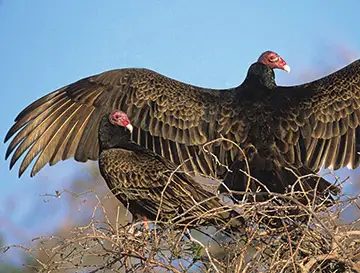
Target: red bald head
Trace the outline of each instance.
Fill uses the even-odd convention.
[[[110,123],[111,123],[114,125],[116,125],[127,128],[131,133],[133,129],[133,128],[127,115],[123,112],[119,110],[115,110],[110,114],[109,119]]]
[[[262,63],[273,69],[277,69],[275,68],[281,69],[287,72],[290,72],[290,68],[286,63],[277,53],[271,51],[267,51],[263,53],[262,53],[258,60],[258,62]]]

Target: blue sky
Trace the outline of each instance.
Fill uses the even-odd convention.
[[[223,88],[234,86],[241,83],[249,66],[264,51],[270,49],[279,53],[291,67],[292,73],[277,71],[277,82],[284,85],[297,84],[343,66],[350,60],[360,57],[360,37],[358,13],[360,9],[359,1],[298,1],[187,1],[123,1],[65,0],[59,1],[37,0],[1,0],[0,5],[0,72],[1,84],[0,131],[3,138],[12,124],[15,117],[29,103],[53,90],[84,77],[114,68],[133,67],[146,67],[182,81],[206,87]],[[39,195],[68,187],[74,174],[86,177],[87,169],[80,163],[70,160],[50,168],[46,167],[34,178],[30,179],[28,171],[21,179],[17,178],[17,164],[12,172],[8,170],[8,163],[0,156],[0,178],[0,234],[6,234],[7,244],[24,242],[33,236],[49,234],[69,208],[63,199],[47,202]],[[2,144],[0,148],[1,155],[5,155],[6,145]],[[358,173],[354,171],[349,173],[354,177]],[[21,230],[20,237],[16,230]],[[34,210],[38,213],[33,217]]]

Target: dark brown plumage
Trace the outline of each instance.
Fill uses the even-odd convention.
[[[134,124],[133,140],[176,164],[185,163],[186,168],[207,175],[217,175],[220,179],[225,176],[224,168],[218,166],[212,156],[203,152],[201,146],[207,142],[223,136],[239,144],[247,153],[251,167],[251,174],[255,176],[259,173],[276,172],[270,178],[269,184],[275,184],[274,191],[285,192],[285,185],[276,179],[285,168],[318,171],[322,165],[336,169],[346,166],[355,168],[359,165],[360,121],[360,60],[356,61],[344,68],[322,79],[302,85],[287,87],[275,86],[273,67],[281,59],[267,52],[262,55],[258,62],[252,65],[244,82],[239,87],[223,90],[205,89],[180,82],[146,69],[122,69],[109,71],[80,80],[41,98],[24,109],[15,120],[15,123],[6,136],[5,142],[15,135],[8,148],[6,158],[14,151],[10,164],[10,168],[28,150],[19,170],[20,176],[33,160],[38,156],[30,175],[34,175],[46,164],[54,165],[57,161],[73,157],[79,161],[94,160],[98,159],[99,147],[97,136],[97,129],[102,116],[113,109],[121,109],[125,111]],[[229,141],[212,145],[213,152],[222,163],[230,166],[238,160],[242,161],[241,154]]]
[[[99,129],[99,143],[100,147],[99,164],[100,171],[112,192],[136,218],[146,217],[151,220],[165,221],[169,220],[189,226],[200,223],[214,223],[216,218],[225,224],[226,219],[237,213],[223,212],[227,210],[213,193],[207,191],[190,177],[183,172],[179,172],[174,164],[151,151],[130,140],[132,127],[128,118],[122,111],[114,110],[111,114],[107,114],[101,119]],[[203,221],[207,218],[217,213],[218,217],[211,217],[212,221]]]

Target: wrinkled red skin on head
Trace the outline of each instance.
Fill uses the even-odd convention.
[[[112,124],[117,125],[124,127],[126,127],[129,123],[130,125],[130,121],[128,117],[124,112],[117,110],[114,111],[114,112],[110,114],[109,119]]]
[[[288,64],[276,53],[271,51],[266,51],[259,57],[258,62],[262,63],[273,69],[277,69],[276,68],[284,70],[284,66]],[[276,61],[273,61],[274,60]]]

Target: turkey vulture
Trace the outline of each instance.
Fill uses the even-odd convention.
[[[101,118],[99,129],[99,166],[101,174],[114,194],[133,215],[136,220],[145,216],[149,220],[170,220],[190,226],[203,221],[207,216],[219,214],[219,221],[224,221],[237,212],[223,212],[227,210],[214,194],[207,191],[190,176],[182,172],[177,171],[177,166],[168,160],[141,146],[130,139],[133,128],[126,114],[117,109]],[[216,217],[212,216],[210,222],[214,222]]]
[[[284,60],[276,53],[267,50],[250,68],[243,83],[237,87],[223,90],[206,89],[179,82],[147,69],[121,69],[109,71],[83,79],[48,94],[29,105],[16,117],[15,122],[5,137],[6,142],[13,136],[6,153],[6,157],[13,153],[10,163],[10,169],[22,154],[26,153],[19,170],[19,177],[36,157],[30,176],[34,175],[46,164],[54,165],[61,160],[73,157],[78,161],[97,160],[99,152],[99,145],[97,137],[97,129],[102,116],[114,109],[121,109],[128,115],[134,126],[132,139],[144,147],[153,151],[176,164],[184,163],[184,169],[207,175],[224,178],[227,172],[223,165],[230,166],[237,171],[244,163],[244,156],[236,147],[238,143],[247,156],[251,175],[262,180],[272,191],[285,192],[288,185],[296,181],[286,181],[289,170],[296,174],[310,174],[317,171],[322,167],[336,169],[346,166],[353,169],[359,165],[360,121],[360,61],[355,61],[344,68],[324,78],[301,85],[284,87],[275,85],[274,68],[289,70]],[[244,188],[242,179],[229,174],[226,183],[232,188]],[[232,141],[218,141],[211,144],[211,153],[204,151],[203,144],[223,136]],[[322,179],[320,184],[314,181],[308,182],[309,186],[324,189],[331,185]]]

